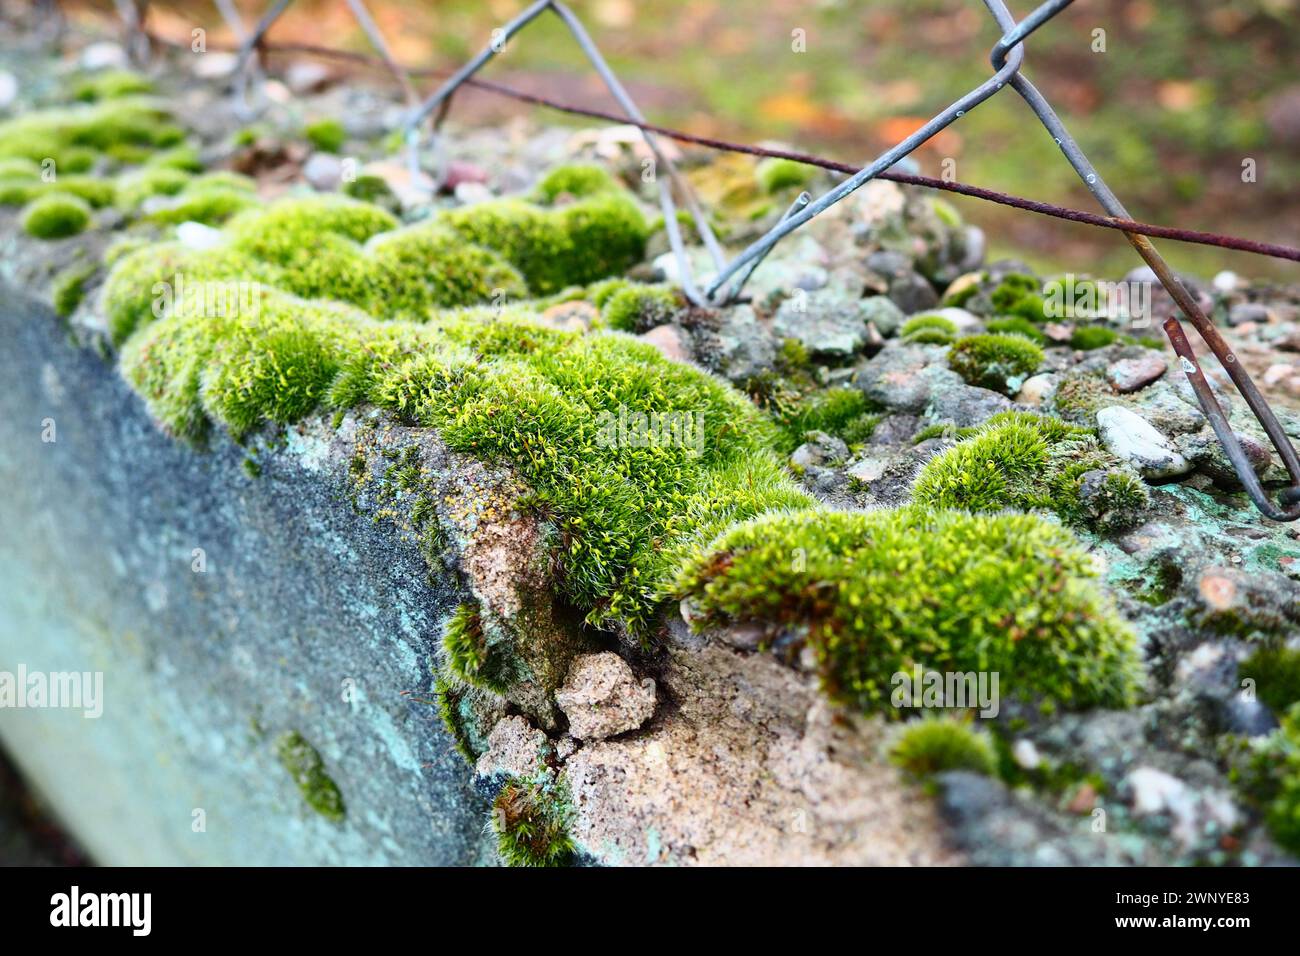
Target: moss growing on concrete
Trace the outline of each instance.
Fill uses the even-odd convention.
[[[70,317],[83,300],[85,283],[96,273],[97,269],[93,263],[84,262],[67,267],[56,276],[51,288],[51,301],[57,315],[63,318]]]
[[[987,332],[1001,334],[1017,334],[1029,339],[1037,344],[1042,345],[1047,341],[1047,337],[1033,322],[1020,316],[1014,316],[991,320],[986,323]]]
[[[1275,713],[1284,713],[1294,704],[1300,702],[1300,650],[1284,645],[1275,645],[1258,648],[1238,666],[1238,677],[1243,680],[1249,678],[1254,680],[1258,698]]]
[[[177,194],[188,185],[192,177],[188,172],[167,166],[161,166],[142,169],[119,177],[116,184],[116,201],[118,206],[127,212],[134,212],[148,199],[154,196],[171,196]]]
[[[967,771],[990,776],[996,776],[998,762],[995,746],[987,735],[971,728],[968,723],[947,717],[923,718],[910,723],[898,733],[889,755],[892,762],[916,779],[927,780],[937,774],[950,771]]]
[[[83,102],[97,102],[153,92],[153,83],[146,77],[133,71],[120,69],[111,69],[89,75],[77,80],[73,88],[73,98]]]
[[[1279,728],[1266,737],[1252,739],[1244,743],[1245,751],[1234,770],[1233,775],[1244,798],[1261,812],[1272,838],[1283,848],[1294,854],[1300,854],[1300,704],[1295,704],[1282,716]]]
[[[511,656],[499,645],[493,646],[477,606],[463,603],[458,607],[445,626],[442,644],[444,661],[451,674],[470,686],[503,694],[515,678]]]
[[[670,321],[683,305],[678,293],[670,287],[658,285],[654,286],[631,283],[623,283],[600,297],[601,318],[605,327],[632,333],[642,333]]]
[[[616,191],[620,188],[605,168],[592,164],[570,164],[556,167],[548,172],[538,184],[535,190],[538,202],[551,205],[558,199],[565,196],[575,199],[593,196],[603,193]]]
[[[1019,317],[1033,323],[1040,324],[1049,320],[1039,280],[1029,275],[1016,273],[1005,276],[990,294],[990,302],[999,316]]]
[[[1091,431],[1052,418],[1027,412],[1003,412],[977,428],[957,430],[958,444],[926,462],[913,488],[914,501],[925,506],[983,512],[1040,509],[1054,511],[1071,524],[1092,526],[1110,532],[1137,524],[1150,500],[1144,482],[1100,447]]]
[[[568,831],[572,810],[561,785],[547,781],[512,782],[505,785],[494,800],[491,825],[498,841],[498,851],[502,862],[509,866],[530,867],[566,866],[573,862],[574,845]]]
[[[66,238],[80,233],[90,224],[92,212],[90,205],[80,198],[71,194],[51,192],[29,203],[22,211],[22,227],[29,235],[46,240]]]
[[[769,157],[760,161],[755,168],[755,177],[762,191],[770,195],[797,188],[802,189],[811,182],[815,171],[813,167],[787,159],[775,157]]]
[[[949,365],[969,384],[1013,395],[1018,392],[1021,384],[1040,367],[1044,359],[1044,352],[1035,343],[1018,335],[983,334],[964,337],[955,343],[949,353]]]
[[[339,788],[327,772],[319,752],[299,733],[295,731],[283,734],[276,742],[276,751],[278,759],[291,776],[307,804],[319,814],[334,822],[340,822],[345,818],[346,808]]]
[[[1133,635],[1098,586],[1091,560],[1067,530],[1030,515],[982,515],[912,508],[862,513],[805,511],[767,515],[732,528],[689,563],[678,581],[678,592],[691,601],[696,625],[747,621],[769,627],[787,654],[804,642],[814,653],[824,689],[831,697],[866,712],[889,712],[891,676],[916,666],[933,671],[998,671],[1003,694],[1076,707],[1125,705],[1133,698],[1137,663]]]
[[[955,340],[957,333],[957,326],[948,318],[935,314],[916,316],[906,321],[900,330],[900,334],[904,341],[915,344],[949,345]]]
[[[347,140],[346,130],[339,120],[332,118],[326,118],[307,124],[303,130],[303,136],[318,150],[330,153],[340,153]]]
[[[97,156],[121,147],[136,147],[149,150],[174,146],[180,143],[184,136],[183,132],[169,121],[166,110],[151,100],[133,97],[93,104],[28,113],[0,124],[0,158],[24,158],[40,163],[48,159],[53,161],[58,174],[87,171]]]
[[[1115,343],[1120,337],[1118,332],[1108,326],[1098,325],[1089,325],[1076,328],[1072,334],[1070,344],[1075,350],[1088,351],[1105,347]]]

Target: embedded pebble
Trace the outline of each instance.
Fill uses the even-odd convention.
[[[1192,467],[1183,455],[1179,453],[1169,440],[1138,414],[1122,406],[1110,406],[1097,411],[1096,418],[1100,436],[1104,446],[1117,457],[1128,462],[1146,479],[1150,481],[1181,476],[1191,471]]]

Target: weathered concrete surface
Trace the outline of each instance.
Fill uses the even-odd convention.
[[[493,859],[482,830],[487,806],[427,699],[440,618],[462,598],[432,581],[418,544],[352,504],[347,463],[336,450],[313,458],[309,444],[259,456],[260,478],[245,473],[245,452],[220,435],[200,454],[160,433],[108,360],[73,343],[47,308],[5,285],[0,290],[0,486],[0,671],[102,671],[103,716],[92,720],[73,710],[0,708],[0,742],[97,861],[106,864],[459,864]],[[275,738],[293,730],[317,748],[346,803],[345,821],[334,824],[310,808],[275,755]],[[195,571],[196,549],[201,549],[207,570]],[[41,440],[52,419],[55,442]]]

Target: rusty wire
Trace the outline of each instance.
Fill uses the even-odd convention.
[[[874,178],[889,178],[976,196],[1061,218],[1122,231],[1218,359],[1279,454],[1292,482],[1279,496],[1280,506],[1269,499],[1198,364],[1177,317],[1171,315],[1163,325],[1202,409],[1252,502],[1266,517],[1283,522],[1300,519],[1300,460],[1276,417],[1217,329],[1149,240],[1153,235],[1255,252],[1300,261],[1300,250],[1135,222],[1096,171],[1045,98],[1021,72],[1024,41],[1074,1],[1047,0],[1018,22],[1002,0],[982,0],[1003,33],[991,52],[994,75],[948,106],[917,130],[861,169],[842,168],[849,177],[812,202],[802,196],[767,233],[724,265],[720,249],[686,182],[658,148],[654,133],[699,141],[648,124],[610,69],[576,16],[561,0],[537,0],[503,28],[496,39],[448,79],[406,119],[411,165],[417,171],[418,126],[432,114],[438,127],[455,92],[466,83],[491,88],[473,76],[500,51],[503,43],[547,11],[559,16],[626,115],[604,114],[603,118],[638,126],[655,158],[669,171],[669,184],[660,186],[659,195],[684,294],[697,305],[723,305],[737,298],[745,282],[772,248],[782,239]],[[1009,85],[1024,99],[1108,215],[1103,217],[999,194],[892,172],[892,168],[932,137]],[[718,270],[702,293],[697,287],[682,243],[671,190],[678,187]],[[292,0],[275,0],[271,10],[239,47],[243,75],[253,51],[264,49],[264,34]],[[384,62],[411,96],[408,75],[396,65],[367,13],[356,14]],[[131,33],[143,33],[147,0],[118,0]],[[347,0],[355,12],[365,10],[360,0]],[[786,153],[786,158],[808,161],[814,158]],[[707,143],[734,150],[736,144]],[[517,97],[543,103],[542,97]],[[820,160],[811,164],[835,168]],[[570,108],[568,113],[594,112]],[[736,151],[759,152],[755,147]]]

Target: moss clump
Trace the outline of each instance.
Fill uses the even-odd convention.
[[[308,805],[321,815],[334,822],[341,822],[347,813],[340,790],[326,771],[324,763],[318,752],[299,732],[286,732],[277,740],[276,747],[277,756],[281,763],[290,774]]]
[[[148,78],[132,71],[115,69],[97,73],[79,80],[75,85],[73,95],[75,99],[84,102],[97,102],[153,92],[153,84]]]
[[[932,315],[918,315],[906,321],[900,330],[900,334],[903,340],[913,344],[926,344],[947,345],[953,342],[957,334],[957,326],[950,320],[943,316],[931,314]]]
[[[850,446],[866,442],[881,417],[874,413],[874,407],[860,390],[846,387],[832,387],[792,402],[778,404],[774,411],[774,417],[780,430],[778,449],[787,454],[805,442],[807,434],[818,430],[839,438]]]
[[[97,209],[111,204],[116,196],[114,182],[78,175],[63,175],[51,180],[20,178],[0,179],[0,205],[24,205],[38,198],[53,193],[72,195],[82,199]]]
[[[1044,360],[1043,351],[1035,343],[1017,335],[983,334],[965,337],[955,343],[949,353],[949,366],[969,384],[1009,394],[1016,394],[1024,380],[1038,369]]]
[[[967,723],[941,717],[924,719],[910,723],[899,733],[890,753],[890,759],[912,777],[923,780],[947,771],[968,771],[989,776],[996,776],[998,761],[996,749],[986,734],[976,732]]]
[[[175,200],[163,208],[154,210],[144,218],[149,221],[160,224],[177,224],[188,221],[212,225],[219,225],[241,212],[257,205],[257,197],[248,191],[220,186],[203,186],[191,185],[183,189],[176,195]]]
[[[146,166],[152,168],[170,168],[194,174],[202,173],[204,166],[198,151],[193,145],[184,144],[172,148],[158,151],[152,154],[145,162]],[[233,176],[238,174],[223,174]]]
[[[1242,679],[1250,678],[1255,681],[1258,698],[1276,713],[1282,713],[1300,700],[1300,650],[1285,646],[1266,646],[1255,650],[1253,654],[1239,665],[1238,676]]]
[[[694,605],[697,626],[709,622],[755,622],[787,635],[793,628],[814,652],[824,689],[831,697],[866,712],[889,711],[891,675],[918,666],[927,671],[999,671],[1004,693],[1077,707],[1126,705],[1133,698],[1136,666],[1134,635],[1098,588],[1092,563],[1069,531],[1030,515],[983,515],[912,508],[861,513],[803,511],[765,516],[730,529],[684,569],[677,591]]]
[[[40,178],[41,168],[38,163],[30,159],[19,157],[0,159],[0,181],[12,179],[22,181],[36,180]]]
[[[330,153],[337,153],[341,151],[347,139],[346,129],[338,119],[326,118],[307,124],[304,128],[303,133],[305,138],[318,150]]]
[[[1119,333],[1107,326],[1080,326],[1073,331],[1071,338],[1071,347],[1077,350],[1088,351],[1109,346],[1119,340]]]
[[[1059,381],[1048,402],[1050,409],[1063,419],[1070,422],[1091,427],[1095,424],[1097,410],[1109,405],[1124,404],[1123,399],[1116,396],[1105,380],[1098,375],[1083,373],[1067,373]]]
[[[492,828],[498,839],[498,851],[502,862],[509,866],[524,867],[545,867],[566,866],[572,864],[575,848],[569,833],[569,822],[573,812],[561,785],[547,781],[511,782],[502,788],[493,803]]]
[[[146,99],[129,98],[86,105],[28,113],[0,124],[0,158],[24,158],[40,163],[51,158],[60,176],[66,173],[87,171],[94,163],[97,156],[122,147],[155,149],[175,146],[183,140],[184,133],[169,121],[165,110]]]
[[[1056,419],[1027,412],[1004,412],[990,418],[982,427],[957,430],[958,444],[926,462],[913,488],[914,501],[925,506],[983,512],[1007,510],[1052,510],[1072,524],[1097,526],[1102,530],[1119,530],[1138,521],[1149,499],[1145,486],[1137,476],[1101,448],[1091,432]]]
[[[790,189],[806,187],[812,180],[814,172],[813,167],[784,158],[768,157],[759,162],[755,169],[755,177],[761,190],[767,194],[772,195]]]
[[[167,429],[190,440],[200,440],[213,420],[239,434],[263,421],[286,422],[320,405],[343,408],[369,402],[431,427],[455,450],[513,464],[534,489],[560,535],[559,574],[565,598],[585,610],[592,624],[618,624],[635,631],[650,619],[684,553],[733,521],[772,508],[806,505],[809,500],[791,485],[771,451],[772,428],[744,397],[697,370],[663,358],[655,347],[612,334],[580,336],[535,325],[525,310],[436,314],[427,325],[378,321],[339,306],[304,302],[268,289],[253,315],[213,316],[193,307],[174,312],[137,333],[122,351],[123,372]],[[109,281],[105,299],[110,312],[147,310],[154,276],[169,276],[187,252],[144,249],[121,260]],[[681,427],[650,440],[645,429],[651,416],[675,415]]]
[[[192,178],[190,174],[182,170],[166,166],[153,168],[145,168],[117,178],[117,205],[129,213],[138,209],[146,199],[155,196],[171,196],[177,194],[189,184]]]
[[[353,180],[343,184],[342,191],[345,195],[380,207],[391,213],[395,214],[400,211],[401,205],[400,201],[386,181],[380,176],[363,172]]]
[[[1004,277],[990,294],[990,301],[997,315],[1012,317],[1020,317],[1032,323],[1040,324],[1049,320],[1039,281],[1032,276],[1024,274],[1011,274]]]
[[[991,320],[986,325],[987,331],[991,333],[1021,335],[1040,345],[1044,344],[1047,340],[1046,336],[1033,322],[1020,316],[1014,316]]]
[[[1277,844],[1292,853],[1300,854],[1300,704],[1295,704],[1282,717],[1280,727],[1267,737],[1253,739],[1245,743],[1246,751],[1240,766],[1234,768],[1234,776],[1246,799],[1261,810],[1270,833]]]
[[[469,685],[503,694],[515,678],[509,656],[490,642],[478,607],[463,603],[453,614],[445,627],[442,645],[446,665],[454,676]]]
[[[22,211],[22,226],[27,233],[35,237],[48,240],[69,237],[80,233],[90,224],[92,214],[90,205],[77,196],[66,193],[48,193],[28,204]]]
[[[91,263],[82,263],[67,268],[59,273],[51,287],[51,301],[56,314],[63,318],[69,318],[83,300],[85,283],[97,272],[96,266]]]
[[[547,204],[553,204],[559,197],[584,198],[604,193],[618,191],[619,187],[606,169],[595,164],[570,164],[556,167],[548,172],[538,184],[535,191],[538,201]]]
[[[602,297],[601,316],[604,323],[609,328],[634,333],[641,333],[670,321],[683,305],[675,291],[667,286],[653,286],[625,283],[607,296]]]
[[[585,285],[621,272],[642,259],[648,234],[646,219],[630,196],[621,192],[605,192],[550,210],[516,199],[502,199],[450,211],[437,218],[465,241],[495,251],[520,271],[533,293],[548,296],[572,285]]]

